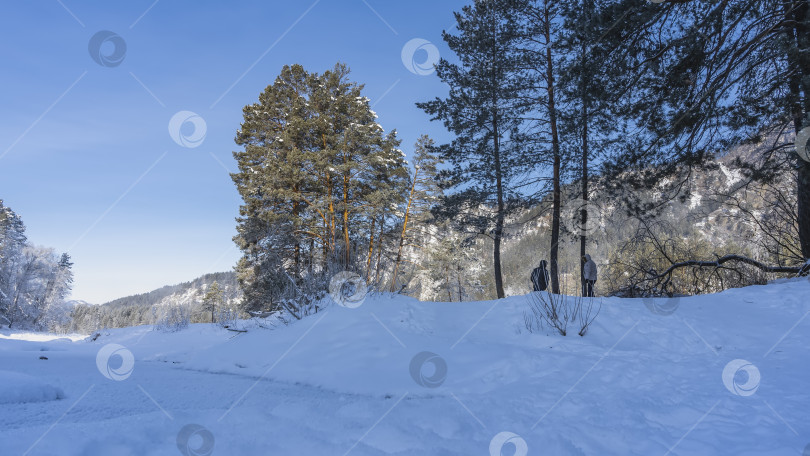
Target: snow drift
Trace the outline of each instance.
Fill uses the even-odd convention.
[[[30,375],[10,371],[0,370],[0,404],[7,404],[52,401],[60,399],[64,397],[62,390],[46,383]]]

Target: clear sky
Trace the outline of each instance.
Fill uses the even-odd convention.
[[[452,14],[466,2],[455,0],[401,2],[388,0],[215,1],[159,0],[116,2],[60,0],[5,3],[0,22],[0,198],[24,219],[30,242],[68,252],[75,262],[73,298],[96,303],[192,279],[207,272],[230,270],[240,255],[232,240],[240,200],[228,173],[236,170],[233,141],[244,105],[254,102],[285,64],[299,63],[311,71],[322,72],[341,60],[351,66],[351,79],[362,83],[385,131],[397,128],[407,155],[419,134],[427,133],[441,141],[448,139],[444,128],[415,107],[413,103],[446,94],[446,88],[430,70],[430,59],[449,54],[440,33],[455,26]]]

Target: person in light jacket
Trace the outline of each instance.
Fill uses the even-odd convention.
[[[595,262],[591,258],[591,257],[588,253],[582,257],[582,261],[584,264],[583,268],[584,290],[584,296],[589,297],[593,297],[594,295],[593,287],[597,279],[597,268]]]

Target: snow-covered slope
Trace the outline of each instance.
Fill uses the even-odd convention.
[[[64,391],[65,399],[46,402],[4,404],[0,409],[0,438],[3,454],[52,455],[300,454],[314,455],[799,455],[810,442],[810,370],[808,352],[810,340],[810,281],[799,279],[681,299],[662,313],[640,299],[603,298],[602,312],[586,337],[527,333],[523,327],[524,297],[473,303],[423,303],[403,296],[371,296],[357,309],[335,306],[290,326],[272,330],[250,327],[248,333],[237,333],[201,323],[179,333],[159,333],[146,326],[111,331],[94,341],[0,339],[2,369],[36,377],[38,381]]]
[[[57,400],[64,397],[64,393],[58,388],[43,382],[37,378],[30,375],[10,371],[0,370],[0,404],[18,403],[39,402]]]

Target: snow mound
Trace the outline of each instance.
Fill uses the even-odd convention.
[[[35,402],[43,402],[56,400],[64,398],[65,396],[62,390],[44,382],[30,375],[9,371],[0,370],[0,404],[24,403]]]

